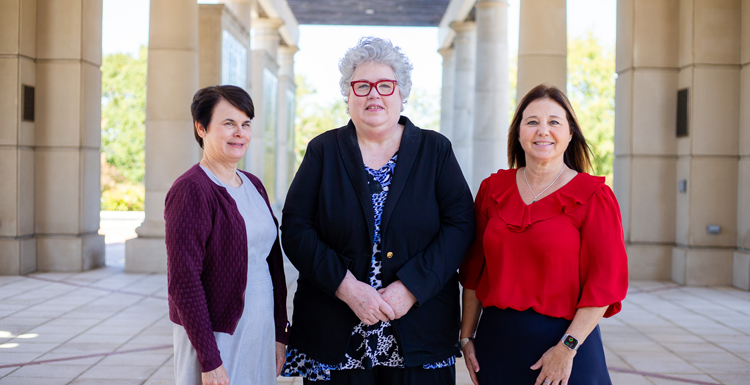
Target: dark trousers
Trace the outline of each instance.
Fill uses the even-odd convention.
[[[310,381],[305,377],[303,381],[303,385],[455,385],[456,379],[455,364],[449,367],[434,369],[425,369],[421,367],[401,368],[394,368],[377,366],[370,370],[355,369],[351,370],[330,370],[331,381]]]
[[[511,309],[499,309],[495,307],[484,308],[476,334],[474,344],[480,369],[477,374],[480,385],[533,385],[541,370],[534,370],[529,369],[547,350],[557,344],[571,322],[561,318],[555,318],[537,313],[530,309],[522,312]],[[574,358],[572,370],[568,385],[612,385],[606,364],[600,332],[598,325],[580,347]]]

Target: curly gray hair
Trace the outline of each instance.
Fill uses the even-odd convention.
[[[400,48],[393,45],[390,40],[373,37],[362,37],[356,46],[348,50],[345,55],[339,62],[339,69],[341,76],[339,84],[341,93],[344,99],[348,104],[349,91],[351,87],[350,83],[354,72],[357,67],[363,64],[371,62],[388,65],[393,69],[403,102],[405,104],[410,92],[412,84],[411,77],[412,65],[408,58],[402,53]]]

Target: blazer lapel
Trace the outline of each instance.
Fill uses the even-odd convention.
[[[401,194],[409,178],[409,175],[415,162],[421,141],[421,130],[415,126],[408,118],[402,116],[398,122],[405,126],[402,136],[395,168],[393,173],[393,177],[385,204],[381,220],[381,235],[387,227],[390,218]]]
[[[374,233],[374,210],[372,204],[372,199],[370,194],[362,155],[358,145],[355,128],[351,119],[347,126],[338,129],[337,138],[343,163],[347,172],[349,178],[355,189],[368,225],[371,244]]]

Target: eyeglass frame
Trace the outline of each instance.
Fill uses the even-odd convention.
[[[372,89],[376,89],[376,92],[381,96],[388,96],[393,95],[398,84],[397,80],[384,79],[373,83],[366,80],[350,81],[350,85],[355,96],[360,97],[367,97],[372,91]],[[382,94],[377,87],[377,85],[384,82],[392,82],[394,86],[392,92],[388,94]],[[371,87],[368,93],[364,95],[358,95],[356,91],[354,85],[357,83],[366,83]]]

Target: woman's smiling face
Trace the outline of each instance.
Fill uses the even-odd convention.
[[[210,157],[223,163],[234,164],[240,161],[247,151],[251,138],[251,119],[243,112],[224,99],[221,99],[214,108],[207,132],[201,127],[198,128],[198,133],[203,138],[204,144],[204,152]]]
[[[527,164],[531,161],[538,163],[561,162],[569,143],[572,138],[572,134],[565,109],[553,100],[548,98],[541,98],[530,103],[524,111],[520,127],[519,140],[526,155]]]
[[[371,89],[369,95],[361,97],[355,95],[350,86],[348,101],[349,113],[354,124],[358,129],[379,128],[390,128],[398,123],[400,117],[402,102],[402,98],[397,85],[392,95],[386,96],[381,96],[375,88]],[[388,65],[372,62],[358,66],[355,70],[351,80],[354,81],[365,80],[374,83],[381,80],[395,80],[396,76],[392,68]]]

